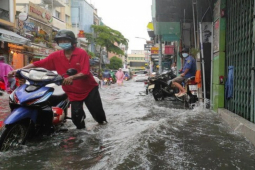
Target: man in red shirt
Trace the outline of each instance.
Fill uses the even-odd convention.
[[[77,74],[72,76],[64,76],[65,78],[62,84],[62,87],[71,102],[71,110],[72,120],[75,125],[79,129],[85,128],[85,124],[84,120],[86,116],[83,107],[83,101],[95,120],[100,124],[107,122],[105,114],[98,89],[98,85],[90,71],[89,58],[88,54],[82,49],[76,47],[76,40],[75,36],[73,32],[68,30],[60,30],[56,35],[55,39],[54,39],[63,50],[57,51],[49,55],[49,56],[42,60],[35,62],[22,68],[27,69],[37,67],[42,67],[49,70],[55,70],[61,75],[65,74],[68,69],[73,68],[77,70]],[[15,71],[10,74],[13,75],[17,72]]]

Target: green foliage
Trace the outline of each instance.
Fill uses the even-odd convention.
[[[92,42],[93,38],[92,34],[88,33],[84,33],[85,35],[85,37],[88,41],[90,44]]]
[[[197,54],[201,51],[198,49],[192,48],[190,49],[190,53],[195,59],[197,56]]]
[[[124,52],[117,46],[115,44],[116,42],[119,46],[121,44],[126,45],[127,49],[128,47],[128,39],[127,39],[118,31],[114,30],[107,26],[97,25],[92,25],[92,27],[94,30],[96,36],[94,40],[97,45],[104,47],[106,47],[107,52],[112,52],[112,53],[124,55]]]
[[[111,58],[110,61],[109,68],[112,69],[116,70],[120,68],[122,68],[122,60],[119,58],[115,56]]]
[[[95,56],[96,55],[92,52],[88,51],[87,52],[90,57],[90,58],[94,58]]]

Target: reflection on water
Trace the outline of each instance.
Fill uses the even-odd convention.
[[[28,142],[24,147],[17,151],[4,153],[0,153],[0,169],[90,169],[163,169],[250,169],[254,169],[255,149],[251,144],[238,134],[232,132],[219,117],[200,106],[191,111],[184,109],[183,103],[175,101],[169,101],[155,102],[152,96],[138,95],[144,88],[142,83],[135,83],[130,81],[121,86],[112,85],[103,87],[100,91],[109,124],[98,126],[86,109],[86,130],[76,130],[71,121],[68,121],[66,125],[69,131],[65,133],[59,133],[52,136],[38,138]]]
[[[3,96],[0,96],[0,121],[2,120],[8,115],[10,111],[9,106],[9,94],[5,93],[3,93]]]

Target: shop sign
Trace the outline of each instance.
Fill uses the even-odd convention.
[[[37,29],[37,25],[36,27],[34,23],[24,23],[24,28],[27,30],[32,31],[36,31]]]
[[[23,21],[27,20],[28,16],[27,13],[25,13],[21,12],[19,15],[19,20]]]
[[[144,44],[144,50],[147,51],[151,49],[153,45],[151,44]]]
[[[151,54],[159,54],[159,48],[157,47],[151,47]]]
[[[33,17],[37,19],[45,22],[46,23],[52,23],[53,19],[53,18],[50,11],[48,11],[45,9],[41,8],[41,7],[34,4],[30,2],[29,3],[29,12],[28,14]]]
[[[152,55],[151,58],[154,59],[158,59],[160,57],[157,55]]]
[[[12,49],[24,50],[24,47],[22,46],[17,45],[10,43],[8,43],[8,47]]]
[[[41,48],[34,48],[34,53],[38,55],[47,56],[55,51],[53,49]]]

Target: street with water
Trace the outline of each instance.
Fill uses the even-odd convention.
[[[186,109],[180,101],[165,100],[156,102],[153,98],[151,94],[145,96],[145,88],[143,82],[135,82],[131,81],[125,81],[123,86],[114,85],[101,87],[100,92],[104,107],[107,116],[108,124],[104,125],[98,125],[93,119],[86,107],[86,130],[77,130],[71,121],[68,121],[65,126],[69,129],[67,132],[58,133],[51,136],[37,138],[27,142],[25,146],[17,150],[0,153],[0,169],[6,170],[9,169],[17,170],[26,169],[45,169],[81,170],[85,169],[98,170],[114,170],[139,169],[143,170],[200,169],[244,169],[248,170],[255,169],[255,149],[252,144],[238,133],[233,131],[219,118],[217,114],[203,108],[203,106],[197,106],[192,110]],[[8,101],[8,95],[0,96],[0,120],[2,120],[9,114]]]

